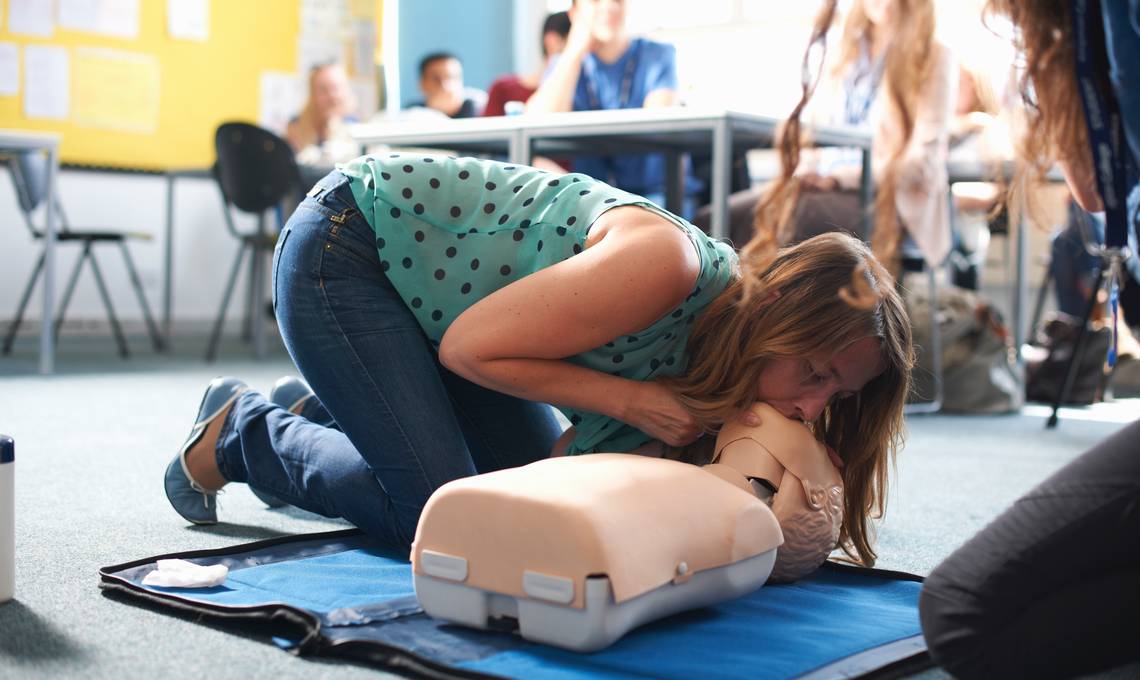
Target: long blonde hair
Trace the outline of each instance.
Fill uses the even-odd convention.
[[[1026,131],[1018,146],[1018,165],[1015,172],[1008,202],[1015,216],[1021,205],[1027,205],[1030,213],[1039,216],[1040,210],[1028,188],[1039,183],[1055,161],[1062,161],[1074,167],[1091,172],[1092,162],[1081,101],[1077,87],[1072,33],[1071,0],[1036,0],[1029,2],[1014,0],[989,0],[984,12],[987,22],[996,16],[1006,16],[1016,28],[1014,42],[1024,59],[1024,70],[1019,81],[1019,90],[1026,107]]]
[[[919,98],[934,61],[934,9],[932,0],[895,0],[889,26],[878,28],[889,33],[891,38],[884,55],[884,72],[882,86],[887,90],[888,114],[897,120],[902,134],[896,147],[889,149],[888,160],[877,180],[872,241],[872,249],[883,263],[893,269],[901,232],[896,203],[900,164],[913,135]],[[795,174],[804,140],[800,118],[818,83],[819,71],[812,73],[810,56],[818,50],[818,69],[822,70],[826,49],[826,36],[835,19],[837,0],[825,0],[815,22],[803,63],[803,85],[801,98],[781,130],[777,145],[781,157],[782,173],[762,197],[755,214],[753,239],[742,249],[742,264],[745,269],[763,269],[777,247],[790,239],[790,218],[801,191]],[[873,27],[860,2],[856,0],[847,16],[839,43],[839,52],[832,75],[843,73],[858,56],[861,42],[870,39]],[[751,294],[752,282],[746,277],[745,285]]]
[[[829,404],[813,427],[818,437],[839,452],[844,461],[845,511],[839,544],[850,557],[868,566],[876,561],[868,519],[882,516],[885,509],[888,470],[902,441],[903,411],[914,361],[909,320],[891,277],[860,240],[838,232],[823,234],[779,251],[766,269],[759,273],[751,296],[747,296],[743,279],[737,279],[702,312],[692,331],[687,347],[690,362],[684,375],[660,381],[673,388],[685,406],[710,433],[754,403],[760,374],[768,359],[803,356],[844,347],[858,339],[879,337],[886,370],[866,385],[858,395]],[[700,444],[680,456],[692,462],[707,462],[712,437],[705,437]],[[853,296],[875,301],[868,305],[848,304]],[[852,280],[858,280],[861,291],[851,292]]]

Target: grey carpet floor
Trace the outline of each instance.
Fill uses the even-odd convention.
[[[342,528],[347,525],[298,510],[267,510],[243,487],[234,486],[220,498],[221,525],[208,528],[187,526],[166,503],[160,482],[165,467],[186,435],[205,384],[217,374],[237,375],[263,391],[292,367],[280,349],[261,363],[245,359],[241,349],[229,348],[224,356],[239,357],[208,365],[187,353],[169,358],[145,355],[123,362],[101,344],[66,344],[57,376],[36,376],[34,347],[23,345],[15,358],[0,360],[0,431],[16,438],[17,597],[0,608],[0,677],[77,677],[88,678],[377,677],[377,672],[353,665],[296,658],[264,643],[103,597],[98,589],[97,568],[159,553],[218,547],[282,535]],[[907,446],[899,458],[886,517],[879,525],[880,566],[924,574],[1026,490],[1140,412],[1140,401],[1125,401],[1067,413],[1058,430],[1046,432],[1041,408],[1003,417],[926,416],[910,418]],[[1140,666],[1101,677],[1140,678]],[[948,677],[936,670],[921,674],[922,679]]]

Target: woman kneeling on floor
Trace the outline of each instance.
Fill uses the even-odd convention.
[[[166,494],[184,519],[205,524],[216,522],[215,492],[228,482],[246,482],[261,499],[348,520],[380,540],[407,548],[429,495],[448,481],[564,453],[629,452],[697,459],[718,428],[759,400],[809,425],[833,449],[845,483],[846,505],[840,545],[862,564],[874,563],[867,518],[882,513],[888,467],[901,439],[902,413],[913,357],[908,320],[892,279],[863,243],[842,234],[826,234],[776,252],[738,257],[731,247],[645,200],[579,174],[562,175],[489,161],[394,153],[357,159],[317,183],[284,228],[273,260],[275,307],[284,342],[303,378],[281,380],[268,399],[233,378],[216,379],[207,390],[190,436],[166,471]],[[547,404],[557,405],[573,425],[563,433]]]

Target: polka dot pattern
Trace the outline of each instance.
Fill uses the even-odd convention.
[[[619,205],[644,204],[644,199],[612,188],[581,174],[558,175],[525,167],[467,158],[400,154],[359,158],[343,167],[362,213],[373,229],[380,266],[436,348],[450,325],[463,311],[499,289],[544,268],[584,253],[588,229],[603,212]],[[710,239],[694,227],[652,206],[644,205],[673,221],[692,239],[702,260],[698,281],[687,297],[652,325],[575,356],[574,363],[627,379],[645,380],[682,373],[686,365],[685,344],[699,313],[727,284],[737,264],[729,245]],[[647,440],[644,433],[594,412],[563,409],[578,432],[568,452],[631,450]]]

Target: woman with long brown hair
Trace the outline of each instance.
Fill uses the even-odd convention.
[[[827,37],[837,17],[836,0],[824,3],[813,28],[812,45],[804,59],[804,95],[784,126],[777,144],[782,163],[782,174],[762,192],[746,192],[730,200],[733,241],[746,245],[744,257],[767,256],[773,247],[836,228],[871,239],[875,253],[887,264],[893,259],[905,229],[928,261],[937,265],[950,250],[949,212],[945,163],[957,83],[957,64],[950,50],[936,40],[933,0],[854,0],[845,18],[837,46],[827,47]],[[808,139],[801,117],[815,124],[838,124],[867,130],[873,137],[872,166],[876,190],[872,235],[864,233],[858,190],[861,172],[861,154],[857,151],[803,149]]]
[[[920,613],[926,641],[934,659],[957,677],[980,678],[1082,676],[1140,659],[1140,487],[1140,421],[1128,425],[1042,482],[937,567],[926,580],[920,601]],[[1023,144],[1024,178],[1039,177],[1055,161],[1061,164],[1074,197],[1086,210],[1105,209],[1109,244],[1123,242],[1126,233],[1140,231],[1140,10],[1140,0],[1040,0],[1033,2],[990,0],[988,11],[1012,20],[1026,69],[1021,87],[1027,104],[1028,131]],[[1094,130],[1101,138],[1095,146],[1089,143]]]

